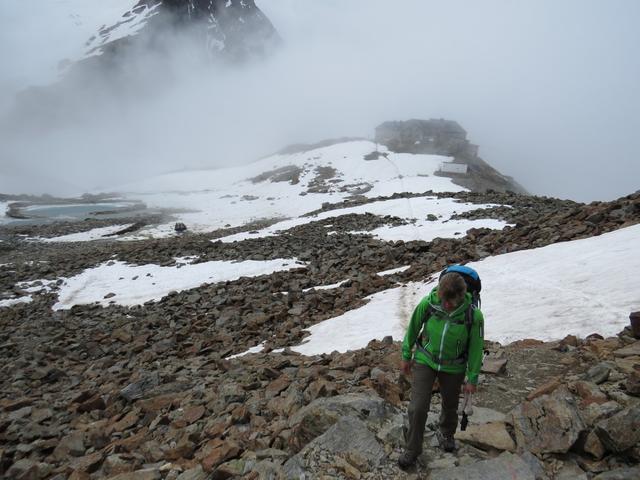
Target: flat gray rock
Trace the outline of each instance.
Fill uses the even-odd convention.
[[[428,478],[435,480],[485,480],[489,479],[494,480],[536,480],[536,477],[529,465],[519,456],[505,451],[503,454],[493,459],[481,461],[461,467],[449,468],[441,470],[434,470]]]
[[[637,480],[640,476],[640,466],[633,466],[635,467],[623,468],[601,473],[592,479],[594,480]]]

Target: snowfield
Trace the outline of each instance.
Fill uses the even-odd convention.
[[[267,236],[276,231],[320,219],[348,213],[378,212],[383,215],[392,214],[409,219],[430,213],[441,214],[444,220],[452,214],[441,206],[440,211],[425,211],[420,199],[394,201],[380,205],[370,204],[355,211],[344,209],[313,218],[298,218],[303,215],[320,209],[325,202],[338,203],[363,190],[371,189],[361,194],[369,198],[391,195],[396,192],[422,193],[430,190],[434,192],[456,192],[466,190],[445,177],[433,176],[442,163],[452,161],[448,156],[399,154],[386,151],[386,147],[378,147],[378,151],[387,154],[376,160],[364,160],[364,156],[376,150],[376,144],[369,141],[352,141],[299,153],[271,156],[250,164],[224,169],[178,172],[110,189],[123,193],[128,198],[142,201],[150,208],[172,208],[190,210],[176,215],[176,220],[185,223],[192,232],[208,232],[227,227],[238,227],[257,220],[278,219],[284,220],[260,235]],[[172,223],[146,228],[122,239],[158,238],[175,235]],[[287,167],[298,167],[297,181],[250,180]],[[336,169],[335,174],[322,182],[328,191],[324,193],[307,192],[318,180],[323,167]],[[460,212],[472,209],[456,203],[453,209]],[[248,237],[241,235],[228,238],[224,241],[237,241]],[[482,204],[472,208],[486,208]]]
[[[439,199],[435,197],[415,197],[373,202],[355,207],[326,211],[310,217],[301,217],[280,222],[254,233],[245,232],[220,238],[213,241],[231,242],[254,238],[275,236],[292,228],[313,222],[337,217],[350,214],[362,214],[369,213],[381,216],[390,215],[416,222],[408,225],[380,227],[369,232],[350,232],[356,234],[370,234],[383,240],[393,241],[398,240],[419,240],[430,241],[437,237],[449,237],[462,236],[468,229],[481,227],[501,229],[508,224],[503,221],[490,219],[480,220],[450,220],[451,215],[494,206],[489,204],[482,205],[457,202],[449,198]],[[432,221],[425,220],[428,214],[436,215],[439,219]]]
[[[19,304],[24,303],[28,303],[32,302],[32,297],[30,296],[23,296],[21,297],[3,300],[0,300],[0,308],[5,308],[13,306]]]
[[[545,340],[560,339],[569,334],[585,336],[595,332],[605,336],[617,334],[629,321],[627,316],[640,305],[640,276],[632,274],[640,267],[640,224],[596,237],[555,244],[536,249],[526,250],[495,256],[468,265],[479,271],[483,283],[482,308],[485,318],[485,335],[487,339],[504,343],[526,338]],[[417,303],[437,284],[437,280],[413,283],[371,295],[366,305],[308,328],[311,334],[307,341],[291,349],[306,355],[326,353],[336,350],[341,352],[365,347],[371,339],[392,335],[396,341],[403,338],[408,320]]]
[[[243,276],[256,276],[298,268],[305,268],[303,264],[294,259],[276,259],[267,261],[245,261],[239,262],[213,261],[196,264],[187,264],[180,262],[177,266],[167,267],[152,264],[144,265],[132,265],[117,261],[108,262],[86,270],[80,274],[64,280],[58,292],[58,302],[53,306],[53,310],[66,310],[76,305],[97,303],[103,306],[114,304],[127,306],[140,305],[146,302],[159,300],[172,291],[181,291],[198,287],[204,284],[235,280]]]

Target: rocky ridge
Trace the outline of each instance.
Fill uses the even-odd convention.
[[[122,54],[131,49],[141,45],[153,48],[162,48],[166,46],[163,42],[171,35],[189,32],[193,32],[201,42],[202,50],[212,57],[224,58],[231,61],[238,61],[254,55],[263,54],[279,41],[279,36],[270,21],[256,5],[254,0],[141,0],[128,12],[122,12],[123,16],[116,24],[105,26],[93,37],[87,41],[88,54],[90,58],[97,54],[109,57]],[[116,38],[113,34],[121,27],[135,24],[140,21],[143,26],[132,36]]]
[[[431,419],[424,459],[416,472],[403,473],[394,466],[402,439],[402,420],[407,400],[407,383],[398,372],[399,344],[391,339],[372,342],[365,350],[306,358],[288,351],[228,358],[266,340],[266,351],[300,342],[306,327],[360,305],[364,296],[409,280],[421,280],[439,271],[445,263],[476,260],[489,255],[595,235],[640,221],[640,194],[587,205],[553,199],[492,192],[454,194],[460,200],[509,205],[464,215],[504,218],[515,225],[502,231],[472,230],[462,239],[437,239],[432,242],[383,242],[364,235],[347,235],[346,231],[370,229],[399,220],[362,214],[330,219],[335,235],[327,235],[326,220],[300,226],[281,235],[230,244],[212,241],[222,232],[140,242],[103,241],[72,244],[74,255],[70,257],[67,245],[25,243],[21,235],[57,235],[87,228],[91,222],[1,228],[0,290],[10,295],[20,294],[19,282],[73,275],[100,262],[117,259],[137,263],[175,264],[174,256],[199,255],[198,260],[296,258],[308,262],[308,268],[217,284],[172,294],[157,302],[131,308],[87,305],[52,313],[53,293],[37,296],[32,303],[0,310],[2,390],[0,397],[0,471],[8,478],[297,478],[304,474],[311,478],[457,478],[479,472],[497,472],[509,465],[523,478],[636,478],[632,465],[639,460],[638,440],[627,426],[637,421],[639,344],[627,331],[614,338],[569,339],[547,344],[528,340],[505,346],[489,344],[486,366],[499,374],[485,373],[476,404],[477,414],[467,432],[461,432],[456,455],[438,452]],[[347,279],[347,283],[334,290],[302,290]],[[412,267],[385,278],[375,273],[402,265]],[[613,476],[618,469],[628,477]]]

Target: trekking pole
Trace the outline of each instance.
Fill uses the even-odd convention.
[[[460,425],[462,431],[466,430],[468,423],[468,417],[473,414],[472,397],[471,393],[465,391],[462,409],[462,419]]]

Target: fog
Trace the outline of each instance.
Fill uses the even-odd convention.
[[[219,167],[251,161],[289,144],[345,136],[372,137],[375,126],[383,121],[416,118],[446,118],[456,120],[467,130],[470,140],[480,146],[480,155],[503,173],[511,175],[532,193],[585,201],[613,199],[640,189],[640,118],[640,57],[635,50],[640,43],[640,3],[633,0],[498,1],[356,0],[256,0],[283,38],[278,50],[266,58],[236,66],[212,63],[199,53],[197,41],[183,36],[172,38],[169,55],[159,56],[141,48],[121,60],[126,76],[113,83],[107,72],[97,71],[56,86],[55,115],[48,102],[39,102],[4,124],[0,137],[0,192],[44,192],[63,194],[109,189],[149,175],[186,168]],[[57,62],[70,55],[72,31],[46,12],[68,8],[67,2],[48,0],[27,3],[0,0],[0,62],[0,112],[8,114],[15,93],[29,86],[52,83]]]

